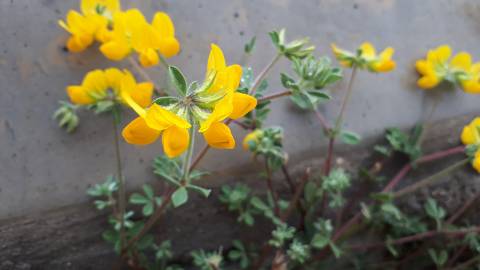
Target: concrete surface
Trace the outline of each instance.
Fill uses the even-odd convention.
[[[369,40],[381,48],[391,45],[396,49],[397,70],[389,74],[377,75],[362,73],[358,75],[351,105],[348,109],[346,124],[348,128],[368,137],[381,133],[386,126],[409,126],[424,117],[433,99],[415,87],[416,76],[413,64],[416,59],[424,56],[428,48],[447,43],[458,51],[464,50],[479,56],[478,37],[480,30],[480,3],[475,0],[345,0],[193,1],[139,1],[129,1],[129,6],[137,6],[149,16],[156,10],[165,10],[173,18],[183,50],[180,56],[173,58],[170,62],[182,68],[191,80],[202,79],[210,42],[216,42],[223,48],[229,63],[241,62],[243,46],[252,36],[257,35],[257,48],[250,62],[256,70],[261,69],[275,53],[266,34],[269,30],[287,27],[287,38],[309,36],[317,48],[317,55],[331,55],[329,44],[334,42],[343,47],[352,49],[365,40]],[[42,0],[2,0],[0,7],[0,220],[83,202],[88,199],[85,193],[87,187],[102,180],[114,170],[111,123],[109,117],[98,117],[88,113],[81,114],[81,126],[72,136],[57,127],[51,116],[57,106],[57,100],[66,99],[65,86],[79,83],[86,72],[94,68],[128,65],[109,62],[94,48],[80,54],[68,54],[62,48],[68,35],[56,24],[70,8],[78,9],[78,1]],[[285,125],[286,131],[285,145],[294,162],[302,159],[305,152],[312,152],[324,145],[317,121],[313,116],[294,109],[286,99],[275,104],[268,123]],[[160,144],[140,149],[123,143],[125,174],[130,187],[154,180],[150,167],[152,158],[162,150]],[[245,164],[249,163],[249,154],[240,150],[235,151],[210,151],[200,167],[213,169],[223,175],[233,171],[241,175]],[[479,111],[480,96],[470,96],[457,91],[444,94],[436,115],[436,120]],[[339,98],[322,108],[330,119],[337,113]],[[271,92],[281,90],[278,76],[271,76]],[[149,71],[156,79],[164,84],[163,72],[159,69]],[[288,61],[282,61],[271,74],[288,68]],[[335,88],[334,96],[343,97],[343,83]],[[244,135],[237,129],[237,141]],[[460,131],[454,130],[451,137],[456,137]],[[125,123],[132,118],[131,114],[125,117]]]

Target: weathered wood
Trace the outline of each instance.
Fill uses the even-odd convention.
[[[90,203],[61,208],[40,214],[0,222],[0,269],[110,269],[118,263],[118,258],[113,252],[110,246],[101,239],[101,233],[107,227],[106,214],[97,212]],[[201,248],[209,250],[222,246],[227,249],[234,238],[257,243],[269,237],[270,225],[262,225],[253,229],[237,224],[234,215],[230,213],[218,201],[218,187],[223,183],[247,182],[257,192],[263,189],[263,181],[251,173],[236,177],[235,175],[243,170],[239,169],[233,172],[227,172],[212,177],[204,183],[214,189],[214,193],[207,199],[193,196],[192,200],[187,205],[167,214],[166,218],[157,226],[155,235],[159,240],[168,238],[172,240],[174,250],[180,258],[186,258],[191,250]],[[455,209],[478,189],[477,176],[469,166],[451,176],[453,180],[446,184],[437,185],[425,191],[419,192],[417,196],[406,197],[407,208],[418,209],[427,194],[436,198],[449,209]],[[462,127],[472,119],[474,115],[465,115],[436,123],[430,128],[425,141],[426,153],[460,144],[459,137]],[[372,159],[371,150],[373,145],[382,140],[376,137],[365,141],[363,146],[353,147],[340,146],[335,159],[336,163],[353,170],[357,168],[356,164],[370,165]],[[323,159],[319,155],[323,149],[315,149],[308,153],[292,157],[290,167],[295,178],[303,173],[303,169],[309,165],[317,174]],[[436,163],[423,166],[405,179],[406,182],[413,181],[462,157],[458,156],[446,159]],[[277,187],[287,190],[287,186],[283,182],[282,175],[275,175]],[[397,160],[389,165],[391,170],[402,165]]]

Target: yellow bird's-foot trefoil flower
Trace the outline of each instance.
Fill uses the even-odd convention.
[[[120,4],[119,0],[82,0],[80,4],[82,14],[71,9],[67,14],[66,22],[60,20],[59,22],[60,26],[70,33],[71,35],[67,42],[67,47],[70,52],[80,52],[84,50],[93,43],[94,40],[105,42],[109,39],[110,35],[109,27],[111,24],[113,15],[120,10]]]
[[[140,64],[145,67],[153,66],[159,64],[159,57],[158,53],[167,58],[176,55],[180,50],[180,45],[178,41],[175,37],[175,29],[173,23],[168,15],[162,12],[158,12],[155,14],[151,24],[148,23],[142,13],[136,9],[131,9],[121,12],[115,13],[113,17],[113,29],[109,40],[100,47],[101,52],[110,60],[118,61],[123,59],[128,56],[133,52],[137,53]]]
[[[473,121],[464,127],[461,136],[461,140],[463,144],[467,146],[466,150],[467,154],[472,158],[472,165],[476,171],[480,173],[480,121],[480,117],[476,117]]]
[[[175,157],[181,154],[188,148],[189,138],[188,127],[198,127],[198,131],[202,134],[207,143],[214,148],[231,149],[235,147],[235,142],[231,130],[224,122],[227,118],[234,119],[241,118],[256,107],[257,100],[249,95],[237,92],[243,69],[238,65],[227,66],[222,50],[216,45],[212,44],[207,66],[207,73],[205,81],[200,85],[196,82],[191,83],[188,88],[182,73],[176,67],[169,67],[170,78],[176,87],[180,97],[167,96],[156,99],[154,104],[144,109],[127,96],[123,99],[138,113],[139,117],[126,126],[123,132],[124,139],[129,143],[142,145],[152,143],[162,134],[162,140],[164,151],[168,157]],[[123,83],[122,88],[132,87]],[[125,89],[122,93],[128,93]]]
[[[472,60],[471,55],[465,52],[461,52],[457,54],[451,59],[452,53],[452,49],[447,45],[443,45],[428,51],[425,59],[416,60],[416,69],[421,76],[417,83],[418,86],[423,89],[432,89],[445,81],[450,82],[451,84],[460,86],[466,93],[480,93],[480,63],[473,63]]]
[[[66,88],[67,93],[72,103],[78,105],[94,105],[100,102],[108,102],[113,103],[117,102],[122,103],[127,103],[123,98],[122,91],[128,91],[128,94],[139,106],[144,107],[148,106],[151,102],[153,91],[153,84],[150,82],[137,83],[131,73],[126,70],[122,71],[116,68],[110,68],[103,70],[94,70],[86,74],[81,85],[73,85]],[[128,88],[121,88],[121,81],[128,81],[130,84]]]
[[[394,49],[390,46],[377,55],[376,50],[370,42],[364,42],[357,50],[355,53],[342,49],[338,47],[334,44],[331,45],[333,53],[341,65],[345,67],[351,67],[355,65],[358,68],[367,70],[371,72],[388,72],[392,70],[396,67],[396,63],[391,59],[394,53]]]

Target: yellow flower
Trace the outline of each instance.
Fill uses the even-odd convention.
[[[426,59],[421,59],[416,62],[416,68],[421,77],[417,82],[418,86],[423,89],[431,89],[437,86],[443,81],[447,81],[453,84],[458,85],[467,93],[480,93],[480,63],[473,63],[471,55],[466,52],[461,52],[457,54],[450,60],[452,53],[451,48],[447,45],[443,45],[428,51]]]
[[[126,126],[123,132],[124,139],[131,144],[149,144],[154,142],[163,131],[162,141],[165,153],[170,157],[178,156],[188,148],[189,136],[187,129],[193,126],[199,126],[199,131],[210,146],[223,149],[231,149],[235,147],[235,141],[230,129],[224,122],[227,118],[236,119],[242,117],[255,108],[257,102],[255,98],[249,95],[236,92],[240,82],[242,70],[239,65],[226,66],[224,55],[220,48],[213,43],[208,60],[206,81],[195,89],[190,89],[188,93],[183,93],[181,97],[166,97],[169,101],[173,100],[173,103],[163,106],[156,104],[144,109],[130,97],[128,89],[133,86],[122,81],[122,94],[126,93],[124,99],[137,113],[139,117]]]
[[[243,117],[257,106],[257,100],[253,97],[249,95],[237,92],[236,91],[240,83],[242,71],[241,67],[237,65],[226,66],[226,62],[222,50],[216,45],[212,43],[207,65],[207,77],[213,72],[216,76],[214,81],[211,86],[207,91],[211,93],[216,93],[220,91],[223,93],[224,97],[219,101],[215,105],[212,112],[205,121],[202,121],[199,130],[203,134],[205,139],[209,145],[216,148],[231,149],[235,147],[235,141],[229,127],[221,122],[227,118],[236,119]]]
[[[480,117],[477,117],[469,124],[463,128],[463,130],[461,134],[461,140],[464,145],[468,146],[472,145],[476,146],[480,146]],[[475,152],[474,158],[472,164],[472,165],[480,174],[480,149],[477,148]]]
[[[151,24],[148,23],[142,13],[136,9],[129,10],[115,13],[113,17],[113,29],[109,41],[105,42],[100,48],[101,52],[109,59],[117,61],[121,60],[128,56],[134,51],[138,53],[140,62],[142,66],[147,67],[153,66],[159,63],[158,51],[165,57],[170,57],[179,53],[180,45],[175,36],[175,31],[174,26],[170,18],[166,13],[158,12],[155,14]]]
[[[331,44],[332,50],[335,56],[341,65],[345,67],[351,67],[354,65],[359,68],[368,70],[372,72],[389,72],[395,68],[396,64],[392,59],[394,53],[394,49],[390,47],[387,48],[378,55],[377,54],[375,49],[372,44],[368,42],[364,42],[357,50],[357,53],[353,53],[349,51],[341,49],[334,44]]]
[[[446,76],[447,76],[449,68],[448,65],[448,61],[452,54],[451,49],[448,45],[443,45],[428,51],[426,59],[421,59],[416,62],[416,68],[422,77],[417,81],[418,86],[423,89],[429,89],[433,88],[443,81]]]
[[[243,146],[244,150],[249,150],[250,146],[250,142],[258,142],[259,136],[263,135],[262,134],[262,131],[257,129],[258,130],[255,130],[246,135],[243,141]]]
[[[461,136],[461,140],[463,144],[467,145],[480,144],[480,117],[477,117],[468,125],[464,127]]]
[[[69,51],[74,52],[81,52],[93,43],[94,39],[98,26],[97,22],[75,11],[71,10],[67,13],[66,22],[61,20],[58,22],[60,26],[70,33],[71,35],[67,42],[67,47]]]
[[[67,22],[59,21],[60,26],[70,33],[72,35],[67,42],[67,48],[72,52],[80,52],[92,44],[95,39],[101,42],[104,42],[108,40],[110,36],[108,26],[112,19],[113,14],[120,10],[120,4],[119,0],[82,0],[80,5],[82,14],[72,10],[67,13]]]
[[[146,107],[150,104],[153,91],[153,84],[150,82],[145,82],[137,84],[132,74],[126,70],[122,72],[118,69],[114,68],[110,68],[105,70],[95,70],[86,74],[81,85],[76,85],[68,86],[66,90],[72,103],[79,105],[89,105],[108,98],[113,98],[120,102],[125,103],[122,97],[122,89],[119,84],[123,81],[129,82],[128,88],[124,88],[135,102],[142,107]]]
[[[127,142],[131,144],[140,145],[150,144],[157,140],[163,131],[162,140],[163,148],[166,155],[171,158],[179,155],[187,149],[189,144],[189,132],[186,130],[192,126],[184,119],[172,112],[156,104],[154,104],[145,109],[132,99],[129,93],[130,83],[122,81],[122,97],[136,112],[139,116],[127,125],[122,131],[122,135]]]

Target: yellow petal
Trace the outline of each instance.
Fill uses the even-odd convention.
[[[203,132],[210,128],[210,127],[214,122],[218,122],[222,121],[231,115],[233,110],[233,94],[227,94],[226,96],[219,101],[217,103],[214,108],[212,112],[205,121],[201,123],[199,130],[199,132]]]
[[[180,44],[176,38],[172,37],[168,37],[166,38],[162,38],[158,45],[159,45],[158,48],[160,52],[164,57],[168,58],[178,54],[180,51]]]
[[[145,50],[139,55],[139,60],[140,64],[144,67],[150,67],[158,64],[159,62],[159,57],[157,53],[154,49],[150,48],[149,48]]]
[[[462,131],[461,136],[461,140],[464,145],[466,145],[475,144],[476,142],[475,131],[469,126],[465,126]]]
[[[147,124],[152,128],[159,130],[163,130],[168,128],[174,125],[178,127],[186,129],[192,126],[185,120],[174,113],[167,110],[163,108],[157,104],[153,104],[149,109],[148,107],[145,117]]]
[[[465,52],[460,52],[452,59],[451,64],[452,67],[468,72],[470,69],[472,65],[472,62],[471,55]]]
[[[226,68],[227,77],[228,79],[226,86],[227,91],[232,92],[236,91],[240,83],[242,75],[242,69],[240,65],[231,65]]]
[[[376,51],[372,44],[368,42],[363,42],[365,43],[361,44],[360,49],[362,52],[361,56],[367,59],[375,58],[376,54]]]
[[[212,43],[211,45],[211,49],[208,60],[207,67],[207,76],[212,70],[217,71],[223,70],[226,66],[224,55],[221,49],[217,45]]]
[[[114,90],[114,91],[119,92],[121,87],[121,82],[123,78],[125,75],[122,71],[117,68],[109,68],[105,70],[105,76],[108,86]]]
[[[106,57],[111,60],[118,61],[119,61],[126,57],[131,52],[131,48],[126,44],[121,43],[116,41],[110,41],[100,46],[100,50],[103,54]]]
[[[232,101],[233,103],[233,110],[229,117],[233,119],[237,119],[242,117],[244,116],[255,108],[257,104],[257,100],[252,96],[246,94],[240,93],[235,93],[234,92]]]
[[[433,66],[430,64],[432,63],[422,59],[416,61],[416,70],[422,75],[434,74]]]
[[[231,131],[229,127],[223,123],[219,122],[214,122],[203,134],[205,139],[210,146],[215,148],[226,149],[233,149],[235,146],[235,141],[232,135]]]
[[[150,104],[152,100],[152,96],[154,87],[153,83],[149,82],[145,82],[137,84],[135,90],[130,93],[130,95],[135,102],[140,106],[144,108],[150,105]]]
[[[184,152],[188,148],[189,142],[189,134],[187,129],[175,126],[171,126],[164,131],[162,135],[162,142],[164,151],[167,156],[171,158],[178,156]]]
[[[479,94],[480,92],[480,83],[476,80],[469,80],[467,81],[462,81],[461,83],[463,91],[470,94]]]
[[[84,51],[85,49],[93,43],[93,36],[89,35],[72,35],[67,41],[66,45],[69,52],[73,52],[75,53]]]
[[[125,77],[124,75],[121,82],[120,90],[121,88],[120,93],[122,100],[126,103],[140,116],[145,117],[147,113],[147,111],[141,106],[132,98],[131,93],[134,92],[137,87],[137,85],[133,76],[129,73],[125,73]]]
[[[86,105],[93,104],[95,101],[88,93],[83,86],[68,86],[66,90],[71,102],[74,104],[81,105]]]
[[[88,72],[82,82],[82,86],[91,94],[104,95],[108,89],[109,85],[104,71],[99,69]]]
[[[392,60],[382,60],[384,61],[377,62],[374,66],[374,70],[377,72],[388,72],[396,68],[396,63]]]
[[[169,15],[163,12],[156,12],[153,18],[152,22],[152,26],[159,32],[162,37],[163,38],[170,37],[174,37],[175,35],[175,30],[174,25]]]
[[[440,82],[439,78],[436,75],[432,74],[430,75],[421,77],[417,82],[417,84],[420,88],[425,89],[429,89],[433,88],[439,84]]]
[[[450,46],[446,45],[442,45],[442,46],[437,47],[434,51],[432,56],[434,61],[437,61],[442,63],[447,61],[450,58],[451,54],[451,50]]]
[[[123,137],[128,143],[138,145],[143,145],[150,144],[157,140],[160,135],[160,131],[150,128],[142,117],[137,117],[124,128],[122,132]]]

